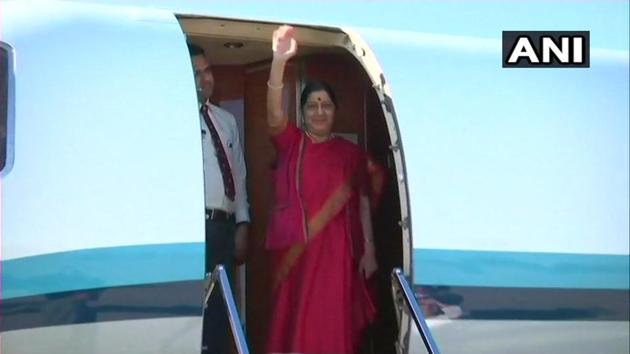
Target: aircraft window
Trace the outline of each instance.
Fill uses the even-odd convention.
[[[7,159],[8,124],[9,104],[9,93],[10,85],[9,85],[11,62],[11,48],[0,42],[0,171],[3,171],[6,165]]]

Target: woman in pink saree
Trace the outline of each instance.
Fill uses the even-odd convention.
[[[273,59],[268,83],[267,104],[267,121],[278,156],[278,162],[274,177],[275,189],[275,203],[267,234],[267,248],[271,251],[273,267],[273,308],[266,353],[351,354],[357,353],[364,331],[374,318],[375,309],[367,288],[367,280],[377,269],[372,236],[369,193],[373,184],[369,179],[367,155],[355,144],[331,135],[337,101],[333,92],[325,83],[309,83],[304,89],[300,102],[305,125],[304,130],[298,129],[283,112],[282,95],[284,69],[286,62],[297,53],[297,44],[290,26],[282,26],[273,33]]]

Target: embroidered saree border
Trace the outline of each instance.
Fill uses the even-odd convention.
[[[315,239],[329,222],[341,211],[349,200],[352,194],[352,190],[349,183],[345,182],[338,187],[335,191],[326,201],[317,213],[310,218],[307,223],[307,231],[309,236],[309,242]],[[296,244],[290,247],[286,252],[274,278],[273,288],[275,289],[280,283],[289,273],[300,257],[306,249],[308,242],[306,243]]]

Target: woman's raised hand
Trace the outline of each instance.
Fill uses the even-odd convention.
[[[283,80],[285,64],[290,59],[297,53],[297,43],[294,37],[294,29],[290,26],[284,25],[275,30],[273,34],[272,44],[273,56],[269,75],[267,95],[267,123],[273,135],[285,130],[288,120],[288,116],[284,113],[283,96]]]
[[[294,56],[297,52],[297,41],[295,40],[293,27],[286,25],[281,26],[273,32],[273,39],[272,43],[273,57],[278,60],[287,61]]]

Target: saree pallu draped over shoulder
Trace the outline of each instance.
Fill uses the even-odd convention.
[[[363,332],[374,317],[375,309],[367,288],[367,283],[358,270],[358,262],[363,253],[363,237],[359,213],[359,196],[369,192],[366,154],[357,146],[340,138],[334,138],[322,143],[314,143],[291,123],[284,131],[272,138],[278,153],[278,161],[274,176],[275,194],[276,199],[267,234],[267,247],[271,252],[274,275],[273,311],[267,345],[267,353],[327,353],[352,354],[357,351]]]

